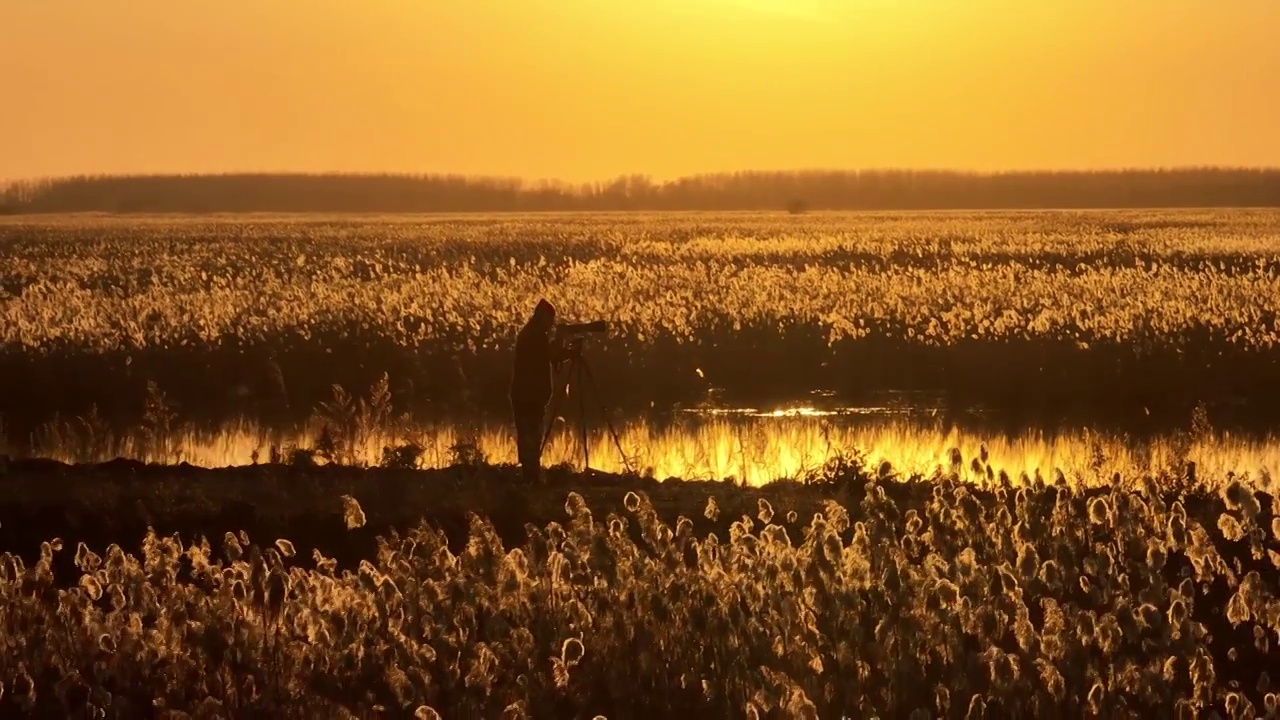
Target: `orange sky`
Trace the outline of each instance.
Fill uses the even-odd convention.
[[[637,171],[662,179],[696,172],[743,169],[914,167],[989,169],[1195,165],[1280,165],[1280,0],[15,0],[0,0],[0,178],[108,172],[309,171],[455,172],[591,180]]]

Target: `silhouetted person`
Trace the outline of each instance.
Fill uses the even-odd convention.
[[[556,318],[556,310],[552,304],[542,298],[537,305],[532,316],[519,332],[516,340],[514,365],[510,391],[510,397],[515,424],[518,459],[526,482],[535,483],[540,480],[542,442],[546,409],[553,393],[553,375],[555,368],[564,358],[564,352],[553,345],[551,334]]]

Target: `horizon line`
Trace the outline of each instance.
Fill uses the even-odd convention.
[[[453,171],[434,171],[260,170],[133,172],[72,173],[0,179],[0,188],[16,184],[53,182],[88,179],[93,180],[155,178],[300,177],[391,178],[419,179],[458,178],[472,180],[493,180],[578,186],[612,182],[624,178],[644,178],[657,185],[675,183],[687,179],[745,174],[762,175],[790,175],[908,173],[978,177],[997,177],[1031,175],[1080,175],[1203,172],[1209,171],[1271,173],[1280,172],[1280,165],[1259,165],[1185,164],[1187,165],[1117,166],[1090,168],[1038,168],[981,170],[939,167],[907,167],[877,166],[858,168],[799,167],[788,169],[750,169],[707,171],[683,174],[660,179],[644,172],[628,172],[591,180],[572,181],[553,177],[489,173],[468,173]]]

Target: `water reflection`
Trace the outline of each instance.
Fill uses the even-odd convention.
[[[870,416],[911,415],[917,413],[916,409],[874,406],[825,409],[808,406],[801,406],[763,410],[755,408],[681,408],[676,411],[686,414],[710,417],[722,416],[727,417],[771,418],[816,418],[850,416]],[[930,414],[936,415],[936,410]]]
[[[835,419],[842,418],[874,420],[912,419],[932,422],[941,418],[953,422],[972,424],[976,421],[985,423],[995,417],[990,409],[974,402],[958,408],[942,394],[920,391],[898,390],[878,390],[854,399],[835,390],[816,389],[811,391],[800,401],[788,403],[773,403],[766,407],[743,404],[736,405],[726,400],[723,389],[713,387],[704,402],[691,406],[677,406],[673,408],[674,414],[707,418],[818,418]]]
[[[1280,436],[1223,434],[1195,439],[1167,436],[1137,441],[1085,429],[1004,431],[978,417],[942,420],[928,409],[893,407],[820,407],[806,404],[771,409],[715,408],[677,410],[664,420],[648,418],[617,424],[622,454],[603,423],[589,425],[588,448],[592,468],[620,472],[627,465],[660,478],[713,479],[735,478],[755,485],[781,478],[798,478],[845,450],[858,449],[875,465],[887,460],[898,473],[928,473],[951,464],[951,449],[960,450],[964,475],[981,482],[986,472],[970,466],[985,445],[993,472],[1033,476],[1038,470],[1049,478],[1056,469],[1081,482],[1175,464],[1184,457],[1197,461],[1202,477],[1222,478],[1232,471],[1268,488],[1271,476],[1280,466]],[[93,461],[121,455],[162,462],[188,462],[210,468],[268,461],[273,448],[315,447],[319,428],[313,427],[281,432],[244,420],[211,433],[189,432],[149,447],[127,441],[108,450],[73,445],[42,449],[40,454],[68,461]],[[367,464],[378,465],[384,447],[412,441],[423,446],[422,463],[429,467],[448,466],[462,454],[477,450],[494,463],[515,462],[515,444],[510,429],[500,423],[435,422],[369,430],[358,440],[354,455]],[[568,463],[580,468],[584,462],[576,417],[558,422],[544,457],[544,464]]]

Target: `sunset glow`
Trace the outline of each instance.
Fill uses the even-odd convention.
[[[452,172],[595,180],[635,171],[661,178],[706,171],[819,167],[1071,168],[1213,164],[1280,164],[1279,44],[1280,4],[1266,0],[1235,0],[1229,3],[974,0],[660,0],[646,4],[584,0],[483,0],[465,3],[230,0],[215,4],[43,0],[0,4],[0,68],[7,111],[0,115],[0,179],[87,172],[348,171]]]

